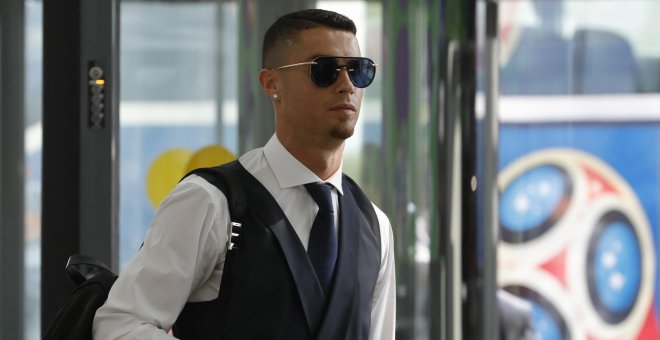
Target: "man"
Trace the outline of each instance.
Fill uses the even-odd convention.
[[[237,253],[228,253],[232,230],[226,195],[200,177],[192,175],[183,180],[163,202],[150,226],[141,249],[115,283],[105,304],[96,314],[93,330],[95,339],[168,339],[167,331],[174,326],[174,334],[183,338],[236,339],[393,339],[395,325],[395,290],[393,240],[390,223],[385,214],[368,201],[356,185],[342,174],[342,158],[346,139],[352,135],[358,118],[364,88],[370,84],[375,74],[375,65],[368,58],[361,58],[353,21],[339,14],[321,10],[304,10],[283,16],[270,27],[264,38],[263,67],[258,80],[275,108],[276,133],[264,147],[247,153],[231,166],[243,175],[241,183],[248,197],[247,217],[242,222],[245,232]],[[229,268],[223,267],[231,254]]]

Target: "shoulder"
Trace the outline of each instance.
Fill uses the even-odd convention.
[[[195,174],[191,174],[191,175],[185,178],[178,183],[172,192],[172,194],[179,192],[190,192],[194,194],[206,195],[211,196],[216,196],[222,193],[214,185],[209,182],[202,177]]]
[[[199,213],[225,209],[227,205],[227,199],[224,193],[211,183],[202,177],[195,174],[191,174],[179,182],[167,196],[156,211],[171,210],[179,211],[184,210],[189,214],[199,214]]]
[[[383,228],[390,229],[391,227],[390,222],[388,217],[377,205],[372,202],[372,206],[373,206],[375,212],[382,230]]]

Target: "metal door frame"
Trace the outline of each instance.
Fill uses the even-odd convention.
[[[96,1],[43,1],[44,68],[43,79],[43,169],[42,192],[42,240],[41,323],[43,332],[74,286],[64,276],[64,269],[68,256],[79,253],[95,257],[118,270],[117,236],[118,226],[118,89],[118,37],[119,7],[118,0],[100,0]],[[90,69],[94,64],[103,67],[103,73],[98,80],[90,76]],[[101,120],[92,115],[91,104],[103,103]],[[93,97],[97,85],[103,85],[102,97]]]

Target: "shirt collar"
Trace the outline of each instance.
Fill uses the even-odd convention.
[[[339,193],[343,195],[342,184],[342,172],[343,160],[336,172],[325,181],[322,180],[286,150],[279,140],[274,134],[263,148],[265,157],[274,173],[281,189],[298,186],[313,182],[326,182],[331,184],[336,188]]]

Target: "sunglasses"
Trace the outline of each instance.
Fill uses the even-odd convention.
[[[374,78],[377,65],[371,59],[362,57],[346,57],[322,56],[314,59],[314,61],[297,63],[273,68],[273,70],[277,70],[306,65],[310,65],[310,74],[313,82],[320,87],[327,87],[333,84],[338,77],[341,68],[346,68],[350,79],[353,85],[359,88],[365,88],[370,85]]]

